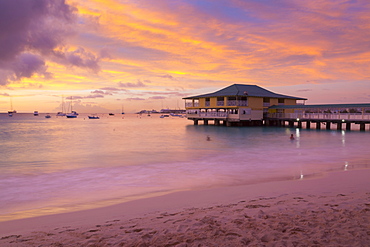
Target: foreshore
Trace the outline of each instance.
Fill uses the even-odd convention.
[[[156,197],[137,200],[103,208],[3,222],[0,222],[0,246],[370,246],[370,169],[364,169],[329,173],[317,178],[286,181],[279,181],[256,184],[195,191],[184,191]]]

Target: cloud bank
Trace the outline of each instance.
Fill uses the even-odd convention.
[[[64,46],[67,38],[72,36],[76,33],[74,27],[77,22],[77,9],[62,0],[13,0],[11,1],[0,1],[0,85],[5,85],[12,81],[18,81],[24,78],[29,78],[34,75],[38,75],[47,79],[51,78],[52,74],[48,72],[47,59],[68,66],[73,66],[90,69],[94,71],[99,71],[98,59],[92,54],[81,48],[70,51]]]

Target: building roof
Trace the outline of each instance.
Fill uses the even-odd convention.
[[[259,97],[280,98],[291,99],[302,100],[306,100],[308,99],[304,98],[290,96],[279,94],[274,93],[270,91],[256,85],[234,84],[232,85],[217,91],[213,93],[206,94],[189,97],[183,98],[184,99],[200,98],[209,97],[236,96],[246,96]]]
[[[329,104],[309,105],[275,105],[268,108],[270,109],[345,109],[350,108],[354,109],[359,108],[370,108],[370,103],[360,103],[356,104]]]

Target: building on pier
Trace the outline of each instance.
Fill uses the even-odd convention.
[[[264,119],[267,115],[269,107],[275,105],[291,105],[304,104],[305,98],[296,97],[279,94],[270,91],[256,85],[234,84],[213,93],[206,94],[183,98],[185,102],[186,111],[188,119],[193,120],[195,125],[197,125],[199,120],[204,122],[206,126],[209,121],[213,121],[217,125],[221,124],[229,126],[238,126],[261,125],[263,124]],[[288,113],[294,113],[294,109],[285,109],[281,112]]]
[[[311,124],[315,124],[316,129],[326,128],[330,129],[334,126],[338,130],[342,130],[343,124],[347,130],[351,130],[351,125],[359,125],[361,130],[365,130],[365,126],[370,124],[370,103],[354,104],[334,104],[312,105],[305,105],[305,98],[290,96],[274,93],[256,85],[252,85],[234,84],[213,93],[206,94],[185,98],[185,103],[187,118],[194,121],[195,126],[199,121],[203,121],[204,125],[208,125],[209,121],[213,121],[214,125],[239,126],[257,126],[261,125],[270,126],[285,126],[302,128],[303,124],[307,128],[311,128]]]

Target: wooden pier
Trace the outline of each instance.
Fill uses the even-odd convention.
[[[307,130],[308,129],[314,128],[318,130],[323,129],[329,130],[334,128],[338,130],[351,130],[354,125],[359,125],[360,131],[365,131],[367,125],[370,125],[370,120],[341,120],[319,119],[289,119],[287,118],[283,119],[269,118],[265,120],[265,126],[277,126],[282,127],[299,128],[303,128],[303,124]]]
[[[317,105],[273,106],[269,108],[275,113],[267,113],[265,120],[265,125],[270,126],[285,126],[301,128],[305,125],[305,128],[310,129],[314,126],[317,130],[323,128],[329,130],[333,128],[334,125],[337,130],[351,130],[354,125],[358,125],[360,131],[365,131],[366,126],[370,124],[370,104],[328,104],[326,105]],[[284,111],[288,109],[296,111],[293,113],[278,113],[274,111]]]
[[[317,129],[317,130],[324,129],[328,130],[332,129],[341,130],[352,130],[357,125],[360,131],[370,130],[370,113],[362,113],[273,113],[267,114],[262,120],[241,120],[234,116],[236,114],[227,114],[223,113],[221,114],[213,113],[208,115],[204,113],[198,114],[188,115],[188,119],[193,121],[195,126],[201,122],[205,125],[213,124],[219,126],[236,126],[240,127],[245,126],[272,126],[296,128]]]

